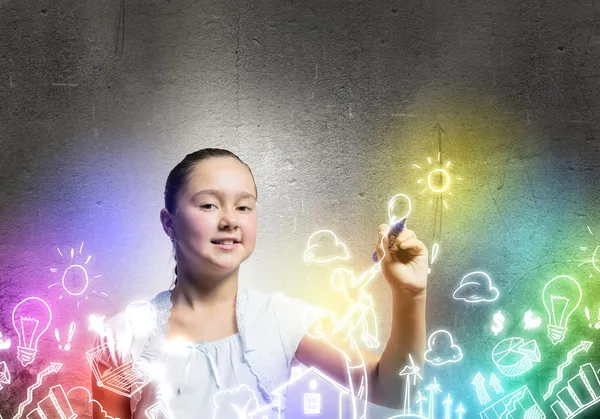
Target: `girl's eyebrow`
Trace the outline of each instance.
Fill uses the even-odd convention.
[[[198,191],[192,195],[192,199],[198,195],[204,194],[208,194],[213,195],[218,197],[222,197],[223,195],[220,191],[213,189],[205,189],[207,190],[202,190]],[[255,196],[245,191],[242,191],[235,195],[238,199],[245,198],[253,198],[256,202],[257,198]]]

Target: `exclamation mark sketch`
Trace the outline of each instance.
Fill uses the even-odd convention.
[[[59,332],[57,328],[56,327],[54,331],[56,340],[59,344],[59,349],[63,349],[65,350],[63,351],[70,351],[71,345],[71,343],[76,327],[75,323],[73,321],[70,323],[69,330],[67,340],[67,342],[64,348],[62,346],[60,343],[60,336]]]
[[[593,326],[591,320],[589,308],[588,307],[584,307],[586,308],[584,309],[586,317],[589,323],[588,322],[588,327],[592,328],[592,326],[596,329],[600,329],[600,309],[599,307],[598,314],[598,320]]]

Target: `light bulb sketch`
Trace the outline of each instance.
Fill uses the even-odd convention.
[[[568,327],[568,322],[569,318],[579,305],[582,298],[582,291],[577,281],[571,277],[566,275],[562,275],[554,278],[545,285],[542,292],[543,303],[548,315],[547,335],[554,345],[564,340]]]
[[[23,366],[27,366],[34,361],[38,348],[38,343],[41,336],[45,333],[49,326],[52,319],[52,312],[48,304],[40,298],[36,297],[28,297],[17,304],[14,308],[12,314],[12,320],[13,326],[18,336],[19,341],[17,349],[17,357]]]
[[[60,273],[61,277],[60,281],[51,284],[47,289],[60,285],[63,291],[67,294],[74,297],[78,297],[82,296],[86,300],[88,299],[88,295],[84,295],[88,289],[90,281],[88,274],[88,272],[85,267],[91,260],[92,256],[88,255],[82,263],[72,263],[81,256],[83,259],[82,252],[84,243],[82,242],[76,255],[75,249],[71,248],[70,253],[69,265],[62,272],[57,268],[51,268],[50,271],[54,273]],[[58,246],[57,251],[63,260],[65,257]],[[100,294],[106,296],[108,294],[101,292],[97,292],[92,289],[92,294]],[[63,299],[64,295],[62,291],[58,299]],[[81,306],[79,298],[77,301],[77,307]],[[92,278],[95,279],[101,277],[101,275],[97,275]]]

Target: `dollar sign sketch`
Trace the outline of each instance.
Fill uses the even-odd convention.
[[[503,330],[504,326],[505,318],[501,311],[499,311],[494,314],[493,319],[493,323],[494,323],[491,327],[492,332],[497,336],[499,332]]]

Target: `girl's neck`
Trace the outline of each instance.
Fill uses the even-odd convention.
[[[177,283],[172,291],[172,300],[173,306],[182,305],[194,308],[197,306],[215,306],[235,301],[238,287],[238,268],[228,276],[219,278],[195,277],[185,273],[177,275]]]

